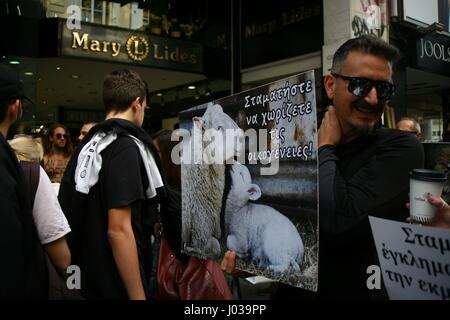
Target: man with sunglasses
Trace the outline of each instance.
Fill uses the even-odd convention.
[[[332,103],[326,112],[318,132],[319,153],[320,217],[320,244],[319,293],[321,297],[366,299],[373,298],[386,298],[384,290],[369,290],[367,284],[370,274],[366,273],[369,266],[378,264],[368,216],[375,216],[392,220],[404,221],[408,214],[405,204],[408,200],[409,182],[409,170],[423,167],[424,157],[422,146],[412,134],[381,127],[381,118],[387,103],[395,92],[395,86],[392,82],[392,63],[399,58],[399,49],[370,35],[346,41],[335,53],[331,73],[324,78],[325,91]]]
[[[47,136],[48,141],[47,142],[48,146],[45,151],[43,162],[43,166],[52,183],[60,183],[69,160],[72,155],[73,149],[73,145],[67,127],[61,124],[53,124],[50,129]]]

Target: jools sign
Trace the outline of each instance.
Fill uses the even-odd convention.
[[[426,35],[426,36],[418,38],[416,44],[416,58],[417,66],[445,75],[450,76],[450,38],[446,36],[442,35]]]

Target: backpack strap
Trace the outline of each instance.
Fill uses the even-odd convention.
[[[28,184],[28,194],[30,195],[31,203],[31,208],[33,208],[36,194],[39,183],[40,175],[40,167],[39,163],[35,162],[27,161],[20,161],[20,164],[24,173],[25,179],[27,180]]]
[[[44,299],[48,299],[48,272],[46,260],[46,254],[39,240],[38,233],[33,219],[33,233],[32,256],[32,284],[31,282],[32,290],[32,299],[36,299],[40,300]],[[31,208],[33,209],[40,177],[40,166],[38,162],[24,161],[19,161],[22,168],[27,185],[28,190],[27,191],[30,196],[31,204]]]

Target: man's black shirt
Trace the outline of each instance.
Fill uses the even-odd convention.
[[[362,299],[387,298],[385,290],[370,291],[367,287],[367,267],[378,263],[375,246],[368,218],[369,215],[404,222],[409,213],[405,205],[409,200],[409,172],[415,168],[422,168],[424,161],[423,149],[415,136],[397,130],[378,128],[372,134],[362,136],[346,144],[336,147],[328,145],[319,148],[319,280],[318,294],[280,284],[276,299]]]
[[[18,161],[12,149],[0,133],[0,210],[1,214],[0,231],[0,299],[24,299],[32,297],[31,294],[32,250],[32,229],[33,225],[31,208],[29,200],[26,194],[27,186],[21,169]]]
[[[370,135],[362,136],[346,144],[341,145],[336,148],[332,146],[324,146],[319,149],[320,230],[319,251],[319,293],[321,297],[363,299],[379,295],[379,292],[372,292],[367,289],[367,268],[371,265],[378,264],[376,252],[368,217],[372,216],[404,222],[408,215],[408,209],[404,206],[408,202],[409,182],[409,172],[413,169],[423,167],[424,159],[423,148],[414,136],[397,130],[381,128]]]
[[[108,210],[112,208],[131,207],[131,221],[137,248],[142,282],[148,298],[149,283],[151,266],[151,253],[150,232],[156,210],[156,199],[146,200],[145,193],[149,183],[143,162],[137,146],[128,133],[138,138],[146,137],[144,143],[150,143],[151,139],[144,131],[127,121],[114,119],[113,121],[107,121],[96,126],[83,141],[88,142],[95,132],[101,129],[109,130],[113,128],[118,134],[118,138],[102,152],[102,166],[97,184],[92,187],[87,195],[83,195],[75,190],[74,176],[78,155],[83,145],[79,146],[66,171],[60,189],[59,200],[72,228],[72,235],[68,235],[69,245],[72,251],[73,263],[78,265],[81,270],[81,292],[87,299],[127,299],[128,296],[115,263],[108,237]]]

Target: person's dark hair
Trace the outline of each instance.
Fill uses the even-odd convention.
[[[44,152],[46,154],[51,154],[53,149],[49,137],[54,135],[54,131],[58,128],[63,128],[68,136],[67,140],[66,138],[66,143],[64,148],[63,151],[65,157],[69,157],[72,155],[73,149],[73,144],[70,136],[70,132],[66,126],[62,124],[58,123],[54,123],[50,128],[46,136],[45,142],[43,142]]]
[[[370,54],[385,59],[391,63],[391,65],[401,58],[400,51],[394,46],[372,35],[364,35],[357,38],[351,39],[345,42],[335,53],[333,59],[333,63],[331,71],[333,73],[339,73],[347,57],[350,52],[360,52]]]
[[[445,131],[449,130],[450,122],[450,120],[446,120],[444,123],[444,131]]]
[[[161,164],[165,173],[168,184],[173,188],[181,192],[181,170],[180,166],[173,163],[171,159],[171,155],[172,149],[179,143],[176,141],[171,140],[172,131],[170,130],[164,129],[157,132],[152,135],[152,139],[157,141],[160,153]]]
[[[139,97],[142,99],[142,103],[146,97],[148,101],[148,87],[146,82],[141,78],[139,74],[132,70],[125,69],[123,70],[114,71],[105,77],[103,87],[103,101],[105,108],[107,114],[112,111],[119,112],[126,111],[134,100]]]
[[[1,101],[0,102],[0,123],[4,121],[6,117],[6,112],[7,114],[8,107],[16,101],[16,99],[11,100]]]
[[[446,120],[444,123],[443,131],[442,134],[443,142],[450,142],[450,132],[449,128],[450,124],[450,120]]]
[[[98,122],[90,121],[86,122],[84,122],[81,127],[85,126],[83,125],[88,125],[92,124],[94,127],[97,123],[98,125]]]

